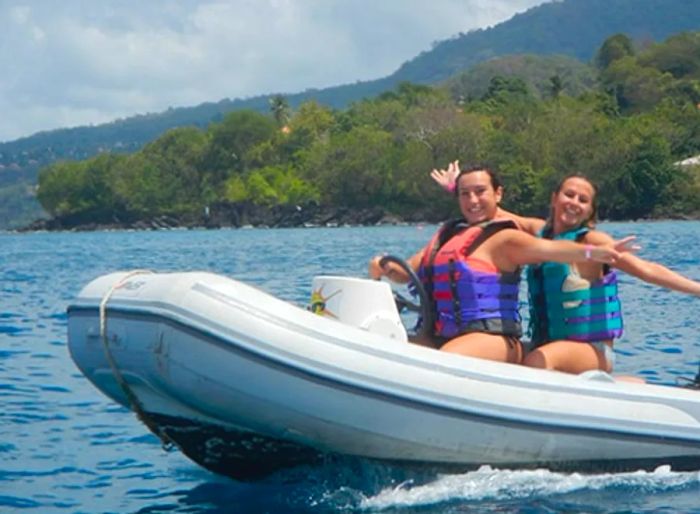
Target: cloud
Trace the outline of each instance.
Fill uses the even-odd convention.
[[[229,98],[237,98],[277,92],[293,92],[383,77],[395,71],[402,63],[429,48],[431,43],[472,29],[495,24],[545,0],[327,0],[148,0],[103,0],[97,3],[89,0],[0,0],[0,113],[0,141],[9,140],[41,130],[106,122],[120,117]]]

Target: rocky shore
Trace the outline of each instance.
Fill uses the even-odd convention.
[[[83,231],[106,230],[156,230],[171,229],[264,227],[271,228],[355,226],[392,225],[407,223],[439,223],[450,217],[449,213],[430,211],[413,211],[409,215],[399,216],[388,212],[383,207],[357,208],[324,206],[315,203],[266,207],[247,202],[222,202],[211,206],[198,215],[162,215],[146,218],[112,217],[108,219],[94,215],[69,216],[38,220],[18,230],[19,232],[40,231]],[[667,215],[656,220],[648,219],[643,221],[682,220],[700,220],[700,212],[689,215]]]
[[[98,216],[69,216],[38,220],[23,228],[19,231],[82,231],[105,230],[154,230],[184,228],[221,228],[264,227],[275,228],[341,226],[361,226],[424,222],[437,222],[443,219],[434,213],[416,212],[409,216],[399,217],[386,212],[382,206],[362,209],[324,206],[314,203],[302,205],[293,205],[266,207],[245,202],[215,204],[206,209],[199,215],[164,215],[143,219],[118,218],[102,219]]]

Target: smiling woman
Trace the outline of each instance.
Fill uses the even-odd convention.
[[[434,323],[431,340],[415,342],[437,347],[444,351],[492,360],[517,363],[522,361],[523,349],[520,339],[522,332],[518,304],[520,270],[522,266],[550,261],[561,262],[587,262],[614,263],[627,248],[625,239],[616,245],[613,241],[595,247],[570,241],[554,241],[536,238],[520,230],[512,219],[508,219],[498,205],[502,197],[503,189],[495,173],[486,166],[473,166],[460,172],[456,179],[456,191],[463,218],[449,222],[442,226],[428,244],[408,260],[409,265],[417,271],[434,305]],[[376,279],[385,276],[399,282],[406,282],[409,278],[404,270],[375,256],[370,262],[369,275]]]
[[[530,309],[530,333],[537,348],[525,357],[524,365],[576,373],[594,369],[612,371],[614,365],[613,340],[623,334],[622,310],[617,291],[617,278],[613,266],[647,282],[690,294],[700,295],[700,284],[668,269],[662,265],[642,259],[626,252],[610,266],[592,262],[573,264],[547,263],[529,267],[527,274]],[[573,240],[592,245],[609,244],[613,240],[608,234],[594,229],[597,207],[597,189],[591,181],[578,173],[564,178],[552,194],[549,218],[538,232],[541,237],[554,240]]]
[[[529,334],[535,349],[524,357],[523,364],[528,366],[577,373],[595,369],[611,372],[614,365],[613,340],[623,333],[622,311],[617,289],[617,276],[613,268],[617,268],[647,282],[694,295],[700,295],[700,283],[687,278],[662,265],[642,259],[629,252],[623,252],[616,259],[605,262],[588,259],[573,264],[560,261],[533,263],[527,269],[530,316]],[[546,240],[583,243],[592,257],[592,248],[613,246],[614,241],[608,234],[594,229],[597,211],[597,187],[582,174],[572,174],[563,178],[552,194],[548,220],[524,217],[499,209],[496,215],[513,221],[520,229]],[[457,183],[463,213],[474,223],[483,217],[482,209],[471,191],[458,182],[459,164],[456,160],[445,170],[432,170],[431,177],[450,192]]]

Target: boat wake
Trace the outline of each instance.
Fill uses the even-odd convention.
[[[640,471],[626,473],[587,475],[576,473],[565,474],[552,472],[545,469],[529,470],[498,470],[486,465],[475,471],[453,475],[441,475],[431,482],[413,486],[410,481],[381,491],[375,495],[363,497],[357,508],[370,511],[412,507],[422,507],[445,503],[468,501],[472,502],[522,500],[568,495],[576,492],[609,491],[618,494],[626,489],[633,492],[660,493],[700,487],[700,472],[674,472],[667,466],[661,466],[652,472]]]

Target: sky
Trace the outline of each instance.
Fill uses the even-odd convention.
[[[394,72],[402,63],[431,48],[431,44],[474,29],[492,26],[547,0],[44,0],[0,0],[0,143],[45,130],[103,123],[130,116],[230,98],[244,98],[273,93],[292,93],[384,77]]]

